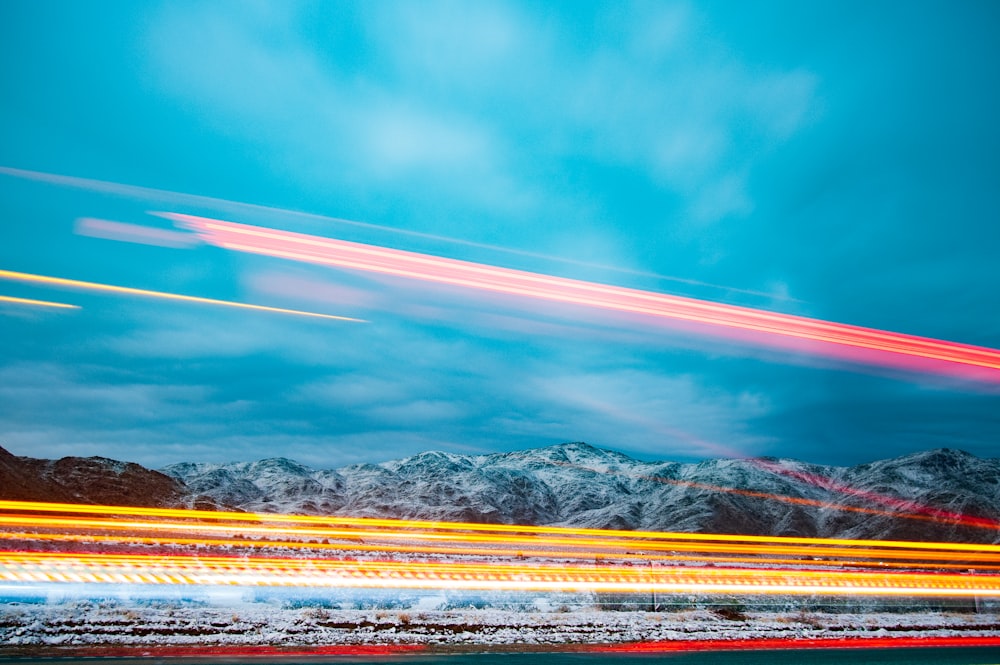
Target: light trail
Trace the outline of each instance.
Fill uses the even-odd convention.
[[[968,574],[820,571],[781,569],[701,568],[679,567],[645,568],[496,563],[417,562],[185,556],[0,552],[0,582],[66,582],[265,586],[575,592],[583,591],[628,592],[761,594],[799,595],[803,594],[893,596],[950,596],[1000,595],[1000,576]]]
[[[866,490],[859,489],[824,476],[785,468],[776,463],[757,458],[750,458],[749,461],[757,466],[774,474],[792,478],[817,487],[849,496],[857,497],[894,508],[899,510],[895,512],[868,509],[831,504],[826,507],[833,507],[840,510],[851,510],[859,512],[868,512],[909,519],[920,519],[939,523],[956,524],[978,528],[1000,530],[1000,523],[991,519],[973,517],[916,503],[912,501],[893,497]]]
[[[730,543],[657,540],[641,541],[611,538],[472,533],[422,531],[418,532],[380,530],[376,531],[347,528],[231,525],[184,522],[149,522],[145,521],[95,518],[0,515],[0,525],[21,527],[91,529],[99,530],[174,533],[250,533],[282,539],[287,537],[385,540],[389,541],[408,540],[473,544],[478,545],[492,544],[530,548],[534,546],[551,546],[584,549],[593,554],[633,549],[661,552],[693,552],[776,555],[850,557],[901,559],[915,559],[949,561],[958,558],[968,562],[1000,563],[1000,552],[963,551],[960,555],[945,545],[946,551],[865,548],[837,546]]]
[[[5,270],[0,270],[0,279],[11,280],[61,288],[77,289],[131,296],[146,297],[259,311],[350,322],[366,322],[361,319],[314,312],[281,308],[222,300],[172,293],[156,291],[55,277],[31,274]]]
[[[0,303],[8,303],[20,305],[34,306],[55,308],[68,309],[81,309],[78,305],[47,301],[9,296],[0,295]]]
[[[1000,546],[896,541],[877,541],[644,532],[334,517],[229,513],[210,511],[0,501],[0,538],[20,548],[0,553],[0,582],[91,583],[274,586],[314,588],[419,589],[497,591],[737,594],[749,595],[1000,596]],[[77,547],[116,547],[125,551],[30,551],[37,543],[70,543]],[[137,548],[157,546],[157,553]]]
[[[252,523],[302,524],[321,526],[335,524],[369,529],[382,528],[436,531],[482,532],[563,536],[592,536],[631,541],[659,540],[752,543],[799,545],[819,545],[850,547],[893,548],[955,552],[985,552],[1000,554],[1000,545],[960,543],[858,539],[833,539],[829,538],[644,531],[624,531],[605,529],[475,523],[335,516],[318,516],[265,513],[242,513],[186,509],[157,508],[0,500],[0,510],[53,513],[134,516],[234,522],[235,528],[247,528],[241,525]],[[379,532],[368,530],[367,535]]]
[[[173,230],[154,228],[140,225],[86,217],[77,219],[75,225],[75,231],[78,235],[178,249],[196,247],[200,242],[197,237],[189,233]]]
[[[387,248],[174,213],[158,213],[197,233],[204,242],[228,249],[329,266],[372,272],[517,296],[651,316],[674,321],[699,324],[726,331],[760,335],[776,346],[863,362],[879,362],[912,370],[925,369],[928,362],[943,371],[946,367],[960,374],[971,369],[977,377],[1000,382],[1000,350],[711,302],[486,265]],[[807,350],[794,345],[805,342],[811,345]]]
[[[813,638],[766,638],[689,640],[661,641],[589,646],[583,651],[598,653],[651,653],[693,651],[716,651],[830,649],[873,649],[940,648],[963,647],[969,648],[986,647],[1000,647],[1000,636],[905,636],[901,637],[860,637],[838,638],[833,637]],[[947,662],[947,657],[943,657],[942,662]]]
[[[519,256],[625,274],[635,275],[732,293],[740,293],[775,300],[801,302],[791,296],[718,284],[601,264],[467,240],[457,238],[281,208],[272,207],[205,196],[99,180],[0,166],[0,174],[65,187],[69,187],[146,201],[157,200],[175,205],[222,210],[238,214],[250,214],[301,220],[312,223],[337,224],[400,236],[416,238],[510,255]],[[159,235],[170,243],[181,239]],[[138,236],[150,239],[149,234],[139,232]],[[187,241],[181,240],[182,246],[187,246]]]
[[[494,557],[499,556],[519,558],[580,559],[599,561],[639,561],[651,563],[743,564],[793,566],[816,568],[840,567],[889,569],[894,568],[910,570],[922,568],[969,571],[970,563],[931,563],[918,560],[920,555],[915,553],[912,561],[880,561],[857,559],[807,558],[778,558],[759,555],[747,556],[724,556],[701,553],[697,555],[659,554],[631,551],[625,553],[584,551],[571,549],[556,550],[533,548],[478,547],[441,545],[433,546],[408,545],[395,543],[390,545],[353,542],[322,542],[287,540],[249,540],[238,538],[214,538],[158,537],[135,535],[128,536],[85,533],[49,533],[0,531],[0,540],[11,540],[29,543],[36,542],[91,543],[125,545],[148,545],[174,549],[179,547],[210,548],[236,547],[254,550],[300,550],[348,553],[364,552],[388,555],[411,554],[455,555],[470,557]],[[978,562],[974,565],[977,571],[1000,571],[1000,566]]]
[[[823,477],[793,472],[785,473],[778,465],[754,458],[745,458],[751,463],[773,473],[784,475],[829,490],[834,490],[848,495],[869,498],[900,509],[896,511],[843,504],[820,500],[722,486],[694,481],[689,481],[642,474],[630,474],[619,471],[599,471],[588,467],[565,462],[547,461],[550,466],[565,467],[599,473],[624,476],[658,483],[780,502],[795,505],[803,505],[839,511],[883,516],[899,519],[917,520],[943,524],[952,524],[1000,531],[1000,523],[990,519],[972,517],[931,507],[851,488]],[[902,512],[903,509],[920,511],[917,513]]]
[[[514,526],[349,518],[356,526],[326,527],[316,521],[335,522],[337,518],[100,506],[4,501],[0,508],[30,507],[51,513],[64,509],[73,516],[26,514],[0,514],[0,525],[21,529],[0,532],[1,539],[24,542],[63,542],[205,548],[233,547],[352,552],[363,551],[392,557],[404,553],[467,557],[472,556],[541,557],[578,559],[659,561],[672,563],[713,562],[828,568],[832,567],[921,569],[996,569],[1000,563],[1000,546],[941,543],[790,538],[707,534],[605,531],[601,530],[531,527],[542,532],[528,535],[504,530],[526,528]],[[124,519],[111,517],[79,517],[89,511],[106,514],[112,511],[180,515],[185,521]],[[257,535],[259,540],[248,539],[245,534]],[[307,526],[289,526],[296,522],[305,522]],[[278,523],[266,524],[261,517]]]

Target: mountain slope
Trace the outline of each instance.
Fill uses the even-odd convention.
[[[619,529],[834,537],[992,542],[1000,540],[1000,460],[984,460],[960,451],[940,449],[854,467],[827,467],[790,460],[719,459],[692,464],[642,462],[579,442],[512,453],[472,456],[430,451],[400,460],[318,471],[281,458],[251,463],[172,465],[162,470],[187,484],[192,493],[245,510],[516,524],[543,524]]]
[[[933,540],[988,543],[1000,542],[1000,459],[981,459],[957,450],[939,449],[852,467],[828,467],[784,459],[714,459],[695,464],[644,462],[582,443],[573,443],[502,454],[469,456],[434,451],[379,464],[360,464],[333,470],[315,470],[284,458],[224,464],[179,463],[154,472],[138,465],[97,457],[42,460],[14,456],[0,447],[0,498],[152,506],[181,506],[267,512],[341,515],[490,523],[555,525],[614,529],[904,540]]]
[[[165,474],[145,468],[137,464],[122,462],[101,457],[67,457],[57,460],[46,460],[15,456],[0,447],[0,498],[9,500],[63,502],[140,506],[183,506],[189,493],[183,483]]]

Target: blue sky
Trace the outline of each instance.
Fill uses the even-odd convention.
[[[990,2],[529,3],[347,2],[66,3],[6,0],[0,11],[0,269],[355,317],[367,323],[338,322],[0,280],[0,295],[78,304],[76,311],[0,303],[0,445],[22,456],[103,455],[158,466],[181,460],[245,460],[281,454],[320,467],[389,459],[429,449],[481,454],[580,440],[650,460],[769,455],[851,465],[933,447],[955,447],[986,457],[1000,457],[1000,396],[995,385],[861,366],[667,329],[636,320],[233,252],[212,246],[172,247],[82,234],[87,218],[176,231],[154,212],[186,213],[996,348],[1000,347],[1000,10]],[[28,172],[85,179],[70,182]]]

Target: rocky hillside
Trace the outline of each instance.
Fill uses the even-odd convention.
[[[0,447],[0,498],[8,500],[65,502],[156,507],[185,505],[190,493],[183,483],[172,477],[136,464],[99,457],[82,458],[69,456],[55,461],[15,456]]]

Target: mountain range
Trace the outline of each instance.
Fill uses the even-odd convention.
[[[789,459],[715,459],[698,463],[646,462],[583,443],[571,443],[517,452],[472,456],[430,451],[400,460],[319,470],[282,458],[220,464],[184,462],[157,470],[99,457],[46,460],[18,457],[0,448],[0,498],[155,506],[214,508],[259,512],[342,515],[511,524],[556,525],[612,529],[990,543],[1000,542],[1000,459],[982,459],[958,450],[937,449],[851,467],[822,466]]]

